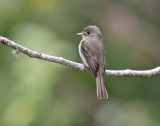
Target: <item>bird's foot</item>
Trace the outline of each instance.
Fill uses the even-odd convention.
[[[84,68],[89,70],[89,68],[90,67],[86,66],[83,62]]]

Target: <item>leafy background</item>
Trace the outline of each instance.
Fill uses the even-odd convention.
[[[61,65],[36,59],[32,59],[24,55],[17,59],[11,53],[13,50],[1,44],[0,47],[0,125],[3,126],[88,126],[149,126],[160,126],[160,76],[150,78],[116,77],[109,78],[105,77],[104,79],[106,87],[109,93],[109,100],[97,100],[96,95],[96,87],[95,80],[90,73],[78,70]],[[144,70],[153,68],[159,66],[160,62],[160,11],[160,0],[69,0],[0,0],[0,35],[8,38],[24,46],[33,50],[56,56],[60,56],[73,61],[82,62],[78,53],[78,45],[81,39],[80,37],[75,35],[77,32],[81,32],[87,25],[96,25],[101,29],[103,36],[107,60],[107,68],[116,70],[123,69],[133,69]]]

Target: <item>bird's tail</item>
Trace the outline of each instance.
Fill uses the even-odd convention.
[[[97,98],[100,99],[104,99],[102,98],[107,99],[108,98],[108,94],[104,84],[102,72],[99,70],[98,70],[96,79],[97,91]]]

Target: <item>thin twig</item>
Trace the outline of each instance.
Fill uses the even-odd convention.
[[[16,43],[4,37],[1,37],[0,35],[0,41],[2,44],[12,48],[16,50],[29,56],[29,57],[36,58],[43,60],[44,60],[57,63],[61,64],[78,69],[84,71],[89,71],[89,69],[88,69],[82,64],[78,63],[65,59],[61,57],[52,56],[38,52],[31,50]],[[106,70],[104,74],[105,76],[112,77],[151,77],[156,75],[160,75],[160,65],[159,67],[149,70],[139,71],[141,70],[128,70],[130,69],[124,70]]]

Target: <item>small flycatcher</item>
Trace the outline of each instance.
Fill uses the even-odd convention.
[[[103,73],[105,72],[106,66],[106,60],[105,51],[103,43],[102,35],[100,30],[95,26],[87,26],[82,32],[77,34],[82,36],[82,39],[79,45],[79,52],[83,62],[85,66],[89,67],[90,72],[91,72],[96,79],[97,91],[97,98],[100,99],[106,99],[108,98],[108,94],[104,84],[103,77]]]

